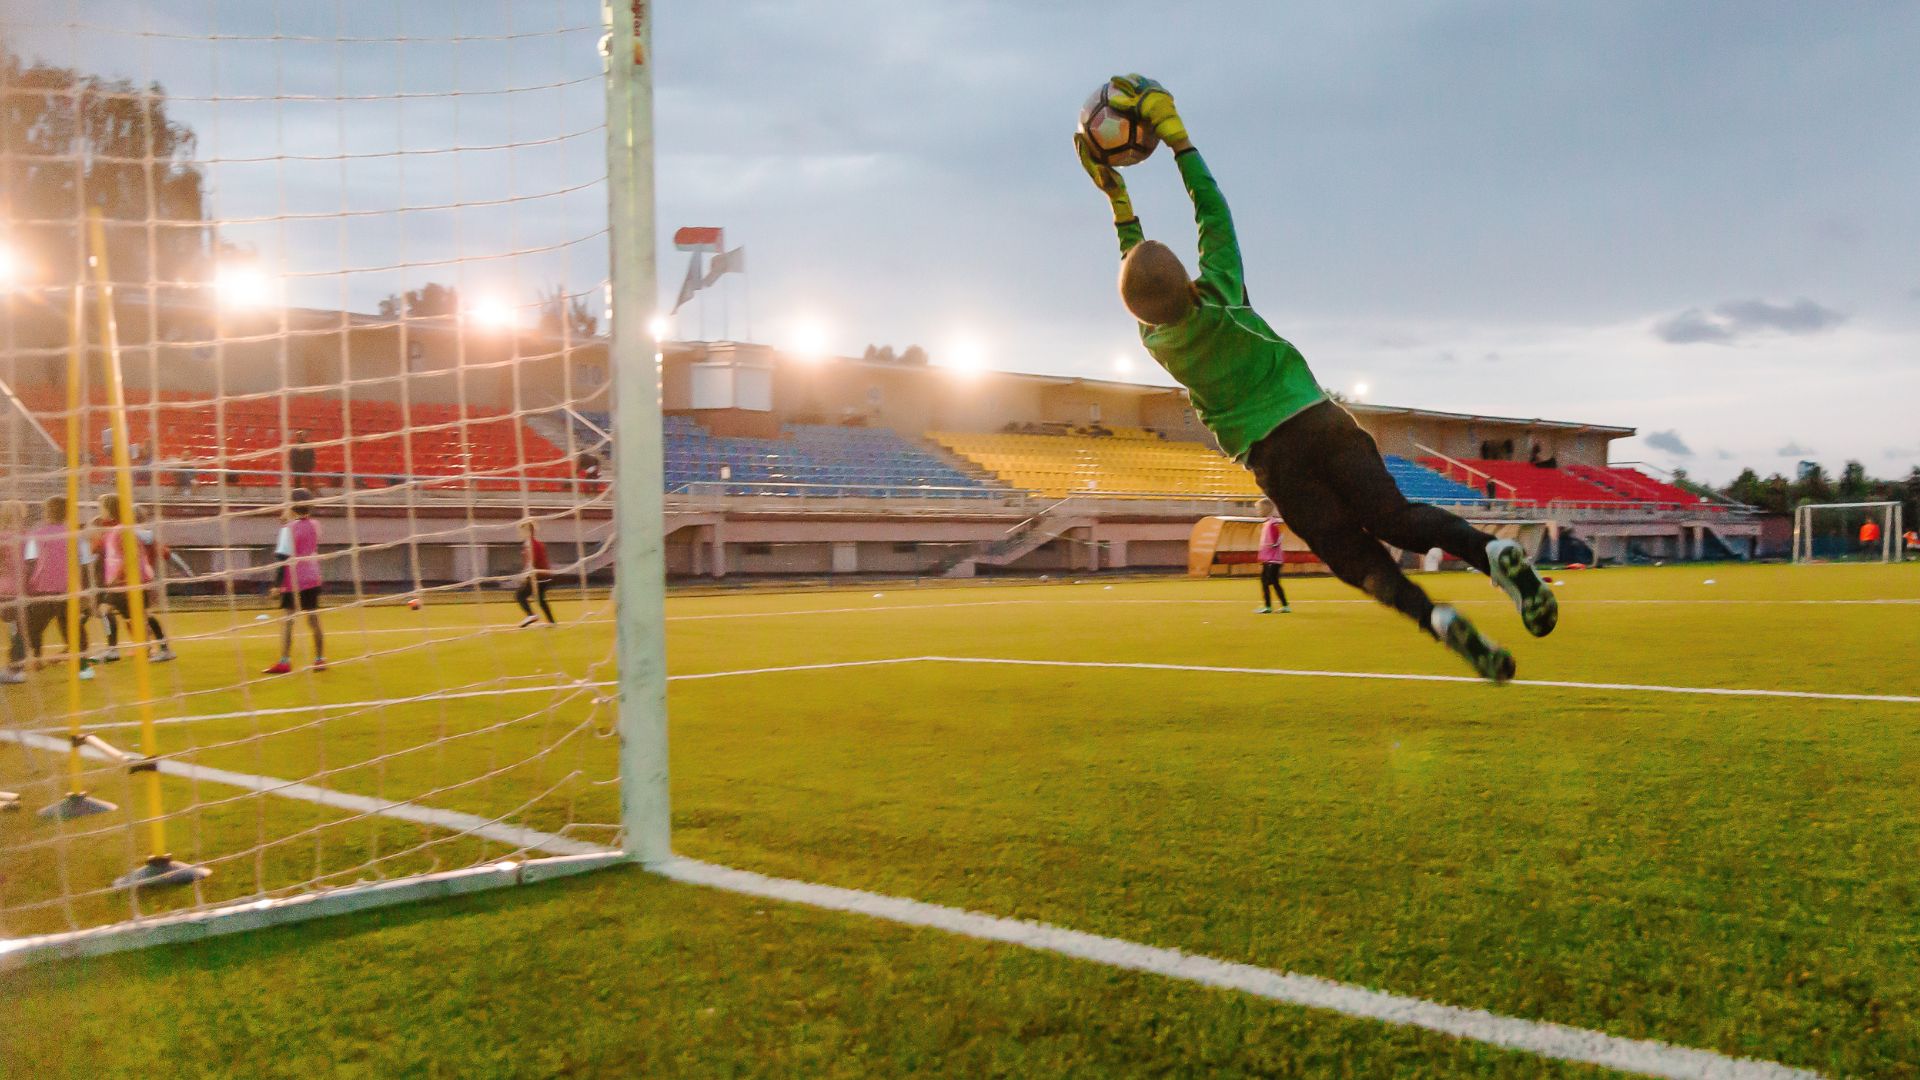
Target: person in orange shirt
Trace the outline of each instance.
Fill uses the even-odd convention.
[[[1881,530],[1879,525],[1876,521],[1869,519],[1861,525],[1859,532],[1859,542],[1862,549],[1869,548],[1880,543],[1881,537]]]

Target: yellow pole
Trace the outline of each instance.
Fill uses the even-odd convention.
[[[66,531],[66,677],[70,743],[68,762],[70,804],[85,798],[80,742],[83,735],[81,724],[81,673],[84,662],[79,638],[83,628],[81,599],[83,591],[80,556],[79,499],[84,437],[83,415],[85,370],[84,359],[85,342],[84,290],[76,283],[71,314],[67,376],[66,457],[66,510],[64,524]]]
[[[98,316],[110,420],[113,428],[113,466],[118,502],[119,528],[132,648],[132,664],[135,674],[143,760],[132,767],[144,775],[144,791],[149,824],[150,849],[149,862],[156,864],[172,859],[167,847],[161,785],[157,765],[159,750],[155,725],[145,617],[144,584],[141,575],[139,542],[134,522],[134,506],[126,406],[102,216],[97,208],[88,209],[89,237],[98,304]]]

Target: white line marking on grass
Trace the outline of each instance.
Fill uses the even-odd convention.
[[[339,710],[343,712],[462,699],[611,688],[617,685],[614,681],[573,681],[447,693],[431,693],[407,697],[322,703],[159,718],[153,721],[156,726]],[[842,661],[668,675],[668,681],[693,681],[731,677],[913,663],[934,659],[922,656]],[[139,727],[141,720],[83,724],[85,730],[92,731]],[[59,726],[29,730],[39,734],[63,733],[67,728]]]
[[[1586,1063],[1679,1080],[1818,1080],[1818,1074],[1770,1062],[1729,1057],[1712,1052],[1431,1002],[1313,976],[1275,970],[1038,923],[981,914],[905,898],[763,875],[676,856],[649,869],[675,881],[939,930],[1222,989],[1238,991],[1271,1000],[1440,1033],[1557,1060]],[[314,785],[162,759],[160,772],[356,812],[433,826],[509,844],[518,849],[565,855],[607,854],[607,848],[466,813],[347,793]],[[670,676],[676,679],[696,679],[933,661],[1115,667],[1292,674],[1271,669],[1196,668],[1167,665],[992,660],[985,658],[914,657],[774,667]],[[33,733],[0,731],[0,738],[59,754],[70,749],[65,739]],[[84,746],[83,755],[104,760],[107,754]],[[1450,677],[1407,676],[1448,681],[1477,681]],[[1372,677],[1353,673],[1306,673]]]
[[[314,785],[270,777],[247,774],[164,759],[157,764],[161,774],[185,777],[356,812],[445,828],[464,835],[474,835],[520,848],[564,855],[598,854],[609,850],[601,846],[499,822],[473,814],[425,807],[406,802],[356,795]],[[36,749],[64,754],[70,748],[67,740],[28,732],[0,732],[0,736]],[[113,760],[106,753],[83,746],[82,755],[101,760]]]
[[[1317,678],[1480,684],[1486,682],[1478,677],[1416,673],[1369,672],[1203,665],[1146,662],[1050,660],[1045,659],[933,656],[925,658],[937,662],[1049,667],[1123,669]],[[1851,701],[1902,704],[1920,704],[1920,696],[1741,688],[1695,687],[1621,683],[1607,683],[1552,680],[1513,680],[1509,686],[1695,695]]]
[[[1322,978],[1258,967],[1039,923],[992,916],[903,898],[787,879],[677,857],[649,868],[672,880],[943,931],[1253,995],[1275,1001],[1436,1032],[1557,1060],[1587,1063],[1649,1075],[1690,1080],[1806,1080],[1819,1074],[1770,1062],[1739,1058],[1648,1040],[1627,1038],[1560,1024],[1506,1017],[1484,1010],[1445,1005]]]

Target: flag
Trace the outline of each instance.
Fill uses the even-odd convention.
[[[675,304],[669,314],[675,313],[705,285],[701,271],[701,254],[697,249],[690,257],[688,269]]]
[[[744,273],[746,269],[743,246],[715,255],[709,264],[707,272],[702,284],[710,287],[725,273]]]
[[[684,227],[677,230],[674,235],[674,243],[677,251],[718,253],[723,250],[722,227]]]

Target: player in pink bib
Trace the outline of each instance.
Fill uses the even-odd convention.
[[[295,488],[291,494],[292,502],[275,547],[275,553],[282,560],[276,572],[276,588],[280,595],[280,605],[286,616],[282,623],[282,652],[279,662],[265,670],[265,674],[284,674],[292,671],[291,658],[294,623],[299,613],[305,613],[313,641],[314,655],[313,671],[325,670],[324,637],[319,613],[322,575],[318,556],[320,537],[318,525],[311,519],[312,493],[304,488]]]
[[[1261,565],[1261,582],[1263,606],[1255,611],[1264,614],[1273,613],[1273,596],[1277,593],[1281,613],[1290,613],[1290,608],[1280,580],[1285,557],[1282,522],[1273,503],[1263,498],[1258,505],[1264,519],[1260,528],[1258,559]]]
[[[0,684],[17,684],[25,681],[24,667],[27,653],[25,631],[25,607],[21,597],[24,585],[23,546],[27,508],[25,503],[17,501],[0,502],[0,625],[6,626],[8,638],[8,654],[6,666],[0,673]]]

